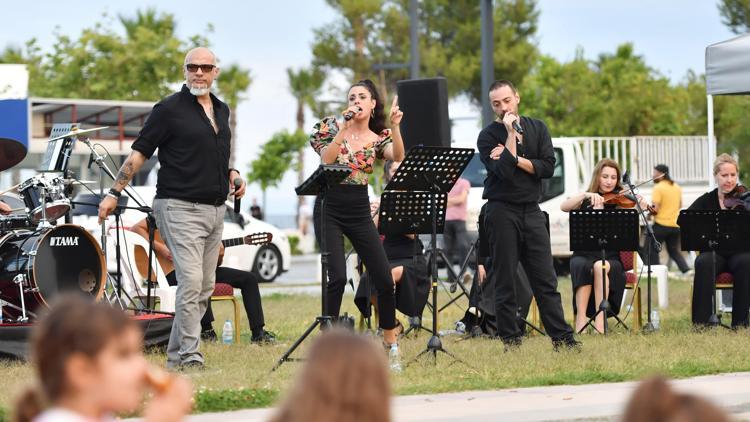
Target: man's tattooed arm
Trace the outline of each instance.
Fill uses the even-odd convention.
[[[134,175],[138,172],[147,159],[141,152],[133,150],[120,169],[116,177],[113,189],[119,192],[123,190],[132,179]]]

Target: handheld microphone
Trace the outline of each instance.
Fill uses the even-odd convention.
[[[241,198],[240,198],[235,195],[234,202],[234,212],[237,214],[241,213],[240,212],[241,207],[240,206],[241,202]],[[235,188],[235,191],[241,187],[242,185],[242,180],[239,176],[233,180],[233,184]]]
[[[517,120],[512,123],[512,127],[516,130],[517,133],[522,134],[524,133],[523,129],[518,122],[518,120]]]
[[[512,126],[515,131],[519,134],[523,134],[524,133],[523,129],[520,125],[519,123],[520,115],[519,117],[518,115],[516,120],[512,122]]]
[[[356,112],[350,110],[344,113],[344,120],[347,121],[351,120],[353,118],[355,114],[361,112],[362,110],[362,108],[358,106],[357,109],[359,110]]]
[[[622,177],[622,181],[625,185],[629,185],[631,184],[628,170],[627,170],[623,173]]]

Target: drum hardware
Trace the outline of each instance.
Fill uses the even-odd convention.
[[[21,310],[22,314],[20,318],[18,318],[18,322],[27,322],[28,320],[26,309],[24,295],[25,297],[23,286],[27,278],[22,274],[18,274],[13,278],[13,282],[18,285],[19,291],[19,296],[21,300]]]
[[[117,282],[115,288],[116,296],[116,300],[122,309],[127,309],[122,300],[122,276],[119,231],[121,227],[120,220],[120,213],[125,209],[136,209],[146,213],[150,216],[152,212],[151,208],[140,202],[137,196],[132,194],[125,185],[124,190],[128,195],[137,205],[137,207],[128,207],[118,204],[113,213],[115,216],[115,228],[117,235],[115,246]],[[110,170],[105,162],[105,157],[98,152],[91,143],[88,137],[77,138],[86,145],[91,151],[91,161],[95,163],[99,168],[100,197],[105,198],[103,178],[104,174],[108,175],[113,181],[116,180],[114,173]],[[108,252],[106,246],[107,231],[106,230],[106,221],[101,222],[101,229],[102,237],[101,242],[104,255],[106,260]],[[78,131],[73,135],[77,137],[87,132],[104,129],[103,128],[91,129],[83,131]],[[149,264],[148,269],[147,280],[152,278],[152,266]],[[151,251],[153,248],[153,240],[149,246]],[[147,296],[147,303],[150,303],[151,298]],[[133,299],[128,297],[132,303]]]
[[[14,304],[10,302],[0,299],[0,323],[1,325],[4,319],[2,312],[3,312],[3,307],[7,306],[18,311],[22,311],[22,309]],[[36,313],[29,311],[28,310],[28,314],[32,317],[35,318],[37,317]]]

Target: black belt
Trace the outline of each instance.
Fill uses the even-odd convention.
[[[217,198],[215,199],[199,200],[195,200],[193,201],[201,204],[210,205],[217,207],[221,206],[225,203],[226,199],[227,198]]]

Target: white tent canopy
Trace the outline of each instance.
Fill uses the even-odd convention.
[[[709,145],[707,153],[709,157],[716,157],[716,145],[714,133],[713,95],[750,94],[750,34],[746,34],[731,39],[710,45],[706,49],[705,68],[707,96],[707,112]],[[712,187],[715,181],[711,177],[709,182]],[[711,167],[708,174],[712,174]]]
[[[745,34],[732,39],[713,44],[706,48],[705,63],[707,95],[750,94],[750,34]]]

